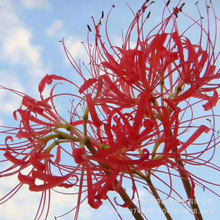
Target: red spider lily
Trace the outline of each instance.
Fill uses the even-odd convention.
[[[178,200],[190,211],[195,210],[194,215],[197,220],[202,218],[195,196],[195,185],[205,187],[218,196],[208,185],[220,186],[219,184],[201,178],[188,170],[187,165],[208,167],[215,171],[220,172],[219,168],[210,162],[219,143],[219,138],[216,133],[214,108],[218,101],[219,84],[215,82],[220,79],[220,74],[216,67],[218,57],[215,53],[216,35],[213,42],[210,30],[206,31],[201,18],[197,21],[188,16],[192,24],[187,30],[180,32],[178,22],[179,16],[184,13],[184,4],[179,3],[172,11],[169,7],[170,1],[168,1],[162,15],[162,22],[146,33],[145,27],[150,18],[150,13],[146,13],[152,2],[146,1],[140,10],[136,13],[123,41],[123,47],[113,46],[106,30],[108,41],[112,54],[108,49],[101,36],[101,19],[97,24],[93,18],[95,33],[95,44],[92,48],[89,41],[87,51],[91,60],[89,72],[92,78],[87,80],[83,74],[81,69],[71,57],[64,44],[65,53],[75,69],[82,77],[84,81],[83,85],[79,87],[71,81],[56,75],[46,75],[39,84],[40,101],[35,100],[27,95],[23,95],[22,106],[13,114],[16,121],[20,115],[20,126],[6,137],[4,147],[0,148],[6,160],[13,165],[0,173],[0,177],[5,177],[16,174],[21,184],[27,184],[31,191],[42,192],[45,198],[47,192],[56,187],[69,188],[78,187],[78,196],[75,219],[78,218],[81,203],[87,197],[90,207],[97,209],[103,204],[103,200],[109,200],[112,205],[116,209],[109,195],[110,190],[116,193],[124,200],[122,205],[115,199],[115,204],[129,209],[136,220],[146,218],[140,204],[136,204],[134,200],[139,197],[139,186],[146,188],[157,200],[167,219],[171,217],[161,199],[161,195]],[[54,99],[60,96],[68,96],[80,98],[76,107],[72,109],[69,121],[63,118],[56,109]],[[45,98],[43,94],[46,87],[55,81],[69,84],[77,88],[82,97],[70,93],[54,94],[56,86],[52,87],[49,97]],[[195,25],[201,29],[200,38],[197,43],[192,43],[187,34]],[[187,199],[180,194],[174,180],[180,178],[187,195]],[[169,189],[168,193],[154,186],[154,182],[159,181]],[[132,47],[132,35],[136,33],[136,45]],[[132,188],[130,194],[125,191],[128,182]],[[43,212],[39,209],[35,218],[40,218]],[[203,155],[212,152],[209,158]],[[188,200],[193,200],[193,204],[187,204]],[[41,202],[42,210],[46,204]],[[201,109],[201,116],[196,110]],[[164,175],[169,181],[163,180]],[[28,167],[30,172],[25,172]],[[214,13],[215,21],[218,21]],[[16,139],[25,140],[21,142]]]
[[[209,110],[217,104],[218,98],[217,88],[219,88],[219,84],[214,84],[213,80],[217,80],[220,76],[215,64],[218,56],[215,55],[215,45],[210,38],[210,30],[208,33],[199,22],[192,19],[193,23],[192,28],[196,25],[201,27],[201,35],[198,44],[191,43],[190,39],[185,36],[186,32],[179,33],[177,21],[177,13],[181,13],[183,5],[177,6],[172,14],[163,20],[161,23],[148,33],[145,33],[145,24],[150,17],[149,13],[145,18],[145,13],[149,5],[145,5],[139,10],[129,28],[123,43],[123,47],[113,46],[107,34],[108,42],[112,50],[112,54],[107,50],[106,45],[102,40],[100,29],[102,22],[94,23],[96,34],[96,45],[92,53],[89,46],[89,54],[95,53],[91,59],[92,64],[91,73],[93,78],[86,80],[79,91],[82,93],[94,86],[93,92],[96,92],[96,102],[100,104],[109,102],[126,107],[136,105],[137,95],[144,91],[150,93],[155,100],[159,98],[163,99],[165,98],[172,99],[176,105],[192,97],[208,101],[204,106],[205,110]],[[136,28],[136,45],[131,48],[131,38]],[[207,38],[207,43],[204,48],[203,38]],[[169,27],[172,22],[172,28]],[[207,95],[212,92],[211,96]]]
[[[157,167],[168,166],[170,170],[177,168],[185,185],[191,185],[191,192],[187,194],[189,199],[194,199],[194,176],[183,167],[181,156],[191,155],[190,148],[198,139],[206,133],[210,137],[207,148],[203,152],[209,151],[215,147],[215,131],[204,124],[196,125],[194,131],[190,128],[198,118],[187,119],[190,125],[183,130],[189,135],[186,141],[181,140],[182,131],[186,122],[182,120],[185,116],[188,107],[193,112],[193,108],[201,102],[206,101],[203,107],[205,111],[211,110],[218,103],[218,89],[219,71],[216,71],[216,62],[219,56],[215,54],[216,34],[213,44],[210,31],[205,30],[202,22],[191,19],[193,23],[189,29],[182,33],[178,29],[178,14],[182,12],[184,4],[179,4],[166,19],[164,13],[162,22],[147,34],[143,31],[146,21],[150,18],[150,14],[144,15],[148,7],[147,2],[135,16],[124,39],[122,48],[112,45],[107,32],[107,37],[112,53],[107,49],[106,44],[102,41],[101,26],[101,19],[97,24],[93,19],[96,35],[95,48],[88,47],[91,63],[90,73],[92,78],[85,80],[79,91],[89,97],[93,96],[92,106],[91,117],[94,125],[102,126],[97,124],[97,109],[104,115],[103,130],[97,127],[92,129],[98,141],[108,146],[106,152],[100,152],[108,158],[102,158],[101,162],[109,161],[110,164],[120,164],[126,171],[132,167],[133,172],[145,170],[153,175]],[[194,26],[201,27],[201,34],[198,44],[193,44],[185,34]],[[136,27],[136,45],[131,48],[131,37]],[[145,146],[148,156],[141,160],[142,150]],[[197,98],[197,103],[191,103],[190,98]],[[151,152],[147,149],[155,145]],[[201,150],[194,154],[202,155]],[[202,160],[199,155],[196,159]],[[68,51],[63,45],[67,55]],[[134,157],[140,158],[134,161]],[[196,214],[196,218],[202,217]],[[207,39],[206,45],[203,40]]]
[[[88,192],[88,202],[92,208],[97,208],[102,204],[102,200],[108,198],[107,193],[117,188],[117,191],[126,196],[120,182],[117,182],[117,177],[122,169],[110,169],[109,164],[101,163],[101,156],[96,152],[102,148],[102,143],[95,147],[89,143],[97,142],[92,139],[88,142],[77,127],[84,123],[83,119],[76,121],[72,121],[68,123],[59,115],[54,105],[54,87],[48,98],[43,98],[42,94],[43,90],[38,89],[41,95],[41,101],[38,101],[24,94],[21,108],[14,113],[15,120],[17,117],[17,111],[21,117],[20,127],[10,132],[10,130],[3,132],[10,135],[5,138],[5,146],[0,149],[5,152],[4,156],[6,160],[12,163],[12,166],[1,172],[0,176],[5,177],[17,174],[20,184],[16,187],[20,188],[24,184],[29,185],[30,191],[38,192],[42,192],[42,200],[38,211],[35,218],[40,218],[45,208],[45,201],[46,192],[56,187],[70,188],[71,187],[79,187],[79,197],[77,207],[76,218],[81,202],[82,192]],[[14,189],[7,196],[2,199],[2,203],[6,201],[12,196]],[[45,78],[59,79],[59,76],[46,76],[42,81],[44,82]],[[69,150],[65,149],[62,145],[69,144],[72,146]],[[88,147],[89,151],[79,147],[82,144]],[[129,197],[126,197],[125,202],[129,204]],[[88,103],[90,112],[92,107]],[[94,122],[94,126],[101,126]],[[63,155],[67,161],[62,160]],[[47,210],[46,217],[49,213]],[[44,84],[41,81],[40,85]],[[86,101],[89,102],[89,97]]]

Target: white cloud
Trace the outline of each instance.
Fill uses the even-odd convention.
[[[23,187],[19,192],[5,203],[1,205],[1,210],[4,210],[4,212],[0,212],[0,219],[5,220],[27,219],[33,219],[33,216],[37,209],[37,207],[40,197],[39,199],[39,194],[35,193],[29,193],[27,187]],[[0,179],[0,198],[2,198],[6,193],[11,191],[18,183],[18,181],[17,176],[10,176],[12,177],[7,177],[7,184],[5,184],[6,179]]]
[[[47,32],[46,30],[48,36],[52,36],[51,37],[56,35],[58,32],[62,30],[63,26],[63,22],[60,20],[55,20],[52,24],[47,30]]]
[[[0,47],[1,51],[0,56],[0,60],[8,64],[13,65],[20,65],[26,68],[27,71],[35,81],[40,79],[47,72],[47,68],[44,65],[41,54],[42,48],[38,46],[33,43],[33,35],[31,31],[20,18],[21,7],[19,7],[11,1],[6,1],[2,0],[4,1],[0,1]],[[27,1],[31,5],[31,1]],[[38,4],[42,5],[41,3]]]
[[[10,27],[14,27],[22,25],[22,24],[19,18],[18,14],[20,11],[16,9],[10,1],[9,1],[4,0],[0,1],[0,12],[1,10],[0,17],[0,39],[7,37],[5,36],[9,34],[9,30],[12,28]]]
[[[30,63],[36,66],[41,64],[40,49],[40,48],[31,44],[32,34],[28,29],[24,27],[19,27],[21,28],[13,28],[14,30],[13,29],[14,34],[13,35],[9,35],[7,39],[4,40],[2,54],[4,54],[4,57],[1,57],[10,63],[13,64],[25,64]],[[14,59],[9,59],[10,57]]]
[[[3,40],[2,38],[2,47],[0,57],[0,59],[7,63],[11,65],[21,65],[25,67],[26,67],[28,73],[35,79],[40,79],[44,74],[45,76],[46,68],[44,65],[42,59],[41,52],[42,48],[38,46],[35,46],[32,42],[32,34],[30,30],[28,30],[25,26],[22,26],[18,27],[11,27],[11,31],[13,31],[13,34],[9,33],[8,34]]]
[[[63,40],[65,40],[65,45],[68,50],[74,59],[82,59],[80,60],[84,61],[88,60],[88,56],[85,48],[84,47],[84,46],[81,40],[80,39],[73,36],[69,36]]]
[[[31,219],[34,219],[40,200],[41,193],[34,192],[30,192],[27,185],[24,185],[14,196],[5,203],[1,205],[1,210],[5,210],[0,213],[0,219],[3,220]],[[58,216],[64,214],[73,208],[77,203],[77,196],[65,195],[55,193],[51,190],[51,205],[48,220],[54,219],[54,216]],[[14,188],[18,183],[17,176],[11,176],[7,178],[7,184],[5,184],[5,179],[0,179],[0,199],[8,192]],[[80,214],[79,219],[86,220],[94,219],[93,217],[99,214],[100,210],[92,209],[88,204],[87,200],[81,205],[80,210]],[[74,211],[69,214],[61,218],[57,218],[60,220],[72,220],[74,216]],[[68,191],[71,192],[77,192],[78,188],[73,188]],[[56,188],[56,190],[63,190],[60,188]],[[44,217],[40,218],[43,220]]]
[[[22,0],[21,2],[24,7],[28,9],[47,9],[49,6],[50,5],[48,0]]]
[[[21,106],[21,98],[17,95],[12,92],[0,87],[0,103],[3,103],[3,105],[0,109],[0,124],[1,126],[6,125],[10,125],[8,124],[14,123],[14,121],[12,117],[12,113]],[[24,88],[22,84],[16,75],[10,72],[4,71],[0,71],[0,84],[15,90],[19,91],[24,92]],[[9,121],[7,121],[7,116],[11,116],[11,120]]]
[[[0,108],[0,113],[11,113],[16,109],[19,107],[21,101],[16,94],[5,89],[0,89],[0,103],[4,103],[4,107]],[[0,71],[0,80],[1,84],[9,87],[10,86],[11,89],[14,89],[23,92],[24,90],[24,88],[19,80],[16,75],[5,71]],[[10,81],[10,85],[7,84],[9,84]]]

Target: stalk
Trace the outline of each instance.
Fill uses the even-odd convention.
[[[167,219],[168,220],[172,220],[172,218],[168,211],[166,207],[163,203],[161,199],[154,186],[153,185],[153,184],[151,180],[149,175],[149,178],[146,178],[146,181],[148,184],[152,193],[161,209],[163,213]]]
[[[132,202],[130,198],[126,192],[123,188],[124,187],[120,187],[118,191],[119,194],[122,199],[125,203],[126,204],[128,204],[128,208],[133,216],[135,220],[144,220],[144,219],[140,212],[138,207]],[[92,154],[93,155],[95,155],[97,153],[95,148],[93,146],[90,140],[86,140],[85,143],[86,146]],[[101,167],[104,168],[104,172],[108,175],[110,174],[108,166],[104,164],[100,164]],[[115,183],[116,187],[118,185],[118,181],[116,178]]]
[[[179,156],[177,160],[178,165],[179,165],[178,169],[185,191],[190,202],[190,205],[191,207],[196,220],[203,220],[203,218],[200,209],[196,200],[196,198],[194,194],[193,193],[193,197],[191,199],[192,188],[188,177],[183,171],[185,168],[180,156]],[[180,169],[180,167],[183,168],[184,169]]]
[[[156,190],[150,178],[150,174],[147,176],[146,176],[139,172],[135,172],[136,174],[146,181],[153,195],[161,209],[167,219],[168,220],[172,220],[172,218],[163,202]]]

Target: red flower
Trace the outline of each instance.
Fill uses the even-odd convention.
[[[78,197],[75,218],[77,219],[84,192],[91,207],[97,209],[103,204],[103,200],[109,200],[112,205],[116,209],[109,196],[109,192],[113,191],[119,195],[123,201],[122,205],[115,199],[115,204],[124,207],[128,207],[135,219],[145,219],[140,205],[135,204],[134,199],[139,197],[138,188],[143,186],[153,195],[158,202],[167,219],[171,218],[158,192],[169,198],[174,198],[192,210],[196,219],[202,219],[201,214],[195,196],[195,186],[218,185],[199,177],[188,170],[188,165],[208,167],[219,172],[219,168],[210,163],[219,140],[214,127],[215,121],[214,107],[218,101],[218,95],[220,72],[216,70],[215,39],[213,44],[209,26],[207,32],[201,20],[197,21],[187,15],[193,24],[184,31],[180,32],[178,21],[180,13],[184,13],[184,4],[178,4],[173,11],[169,8],[170,0],[166,5],[162,17],[162,22],[146,33],[145,27],[150,18],[150,13],[146,13],[152,2],[146,1],[134,18],[123,41],[122,47],[112,45],[107,32],[107,37],[111,50],[108,50],[101,33],[101,19],[97,24],[93,18],[96,39],[94,47],[89,46],[87,51],[91,60],[89,72],[91,76],[87,81],[81,69],[72,58],[64,44],[65,52],[74,68],[84,80],[83,86],[79,87],[69,80],[57,75],[46,75],[39,84],[40,101],[38,101],[24,94],[21,107],[13,114],[16,121],[20,115],[20,126],[5,138],[5,146],[1,148],[7,161],[11,162],[12,166],[0,173],[0,177],[17,174],[20,183],[29,185],[30,190],[44,193],[56,187],[68,188],[73,187],[78,187]],[[72,106],[69,120],[64,119],[57,110],[54,99],[61,96],[69,96],[80,99],[78,103]],[[55,94],[56,85],[52,87],[49,97],[45,98],[43,94],[46,87],[55,81],[66,83],[79,89],[81,96],[67,93]],[[201,31],[198,43],[193,43],[187,33],[196,25]],[[175,183],[176,178],[180,178],[187,195],[186,200],[178,191],[178,187]],[[168,188],[169,193],[153,185],[158,181]],[[135,47],[131,47],[133,34],[137,34]],[[132,189],[130,194],[125,191],[127,181]],[[213,152],[209,158],[203,155],[208,152]],[[38,210],[37,217],[41,217],[42,213]],[[24,173],[26,168],[30,169],[30,173]],[[186,204],[188,200],[192,200],[193,204]],[[209,118],[214,119],[212,124]],[[41,206],[46,206],[41,201]],[[165,16],[167,10],[169,15]]]
[[[82,85],[79,91],[82,93],[91,89],[96,97],[95,99],[97,104],[105,105],[107,103],[111,103],[124,107],[131,107],[137,104],[138,95],[144,91],[150,93],[154,100],[167,98],[172,100],[177,105],[191,97],[207,101],[203,108],[207,111],[216,105],[218,100],[218,92],[219,84],[213,83],[220,78],[220,73],[216,69],[216,61],[218,57],[215,53],[215,48],[212,41],[210,30],[207,32],[199,21],[194,21],[192,17],[192,27],[197,26],[201,29],[201,34],[197,44],[193,44],[185,35],[188,30],[180,34],[177,23],[178,18],[177,14],[182,12],[184,4],[179,7],[176,7],[173,13],[162,21],[158,26],[146,33],[144,28],[148,19],[150,19],[150,14],[145,15],[149,5],[145,5],[139,10],[129,28],[126,35],[121,48],[112,44],[107,34],[112,53],[109,52],[106,45],[102,40],[100,27],[102,22],[94,23],[96,34],[96,44],[93,50],[88,47],[91,61],[91,72],[92,78],[88,80]],[[137,34],[136,45],[131,48],[132,34]],[[207,39],[205,44],[204,39]]]
[[[0,173],[0,177],[5,177],[17,174],[20,184],[5,197],[3,199],[4,201],[9,199],[13,194],[12,192],[21,187],[21,185],[25,184],[29,185],[29,190],[37,192],[42,192],[42,199],[35,218],[40,218],[46,206],[44,198],[49,190],[56,187],[70,188],[76,185],[78,181],[77,173],[77,166],[75,166],[75,161],[71,152],[69,152],[61,145],[68,143],[79,143],[81,136],[76,132],[71,132],[67,129],[72,126],[66,122],[58,112],[55,106],[55,99],[60,96],[65,96],[62,94],[54,94],[56,85],[52,87],[49,97],[44,98],[43,93],[46,86],[52,84],[53,80],[65,81],[76,86],[72,82],[62,77],[54,75],[46,75],[39,84],[39,91],[41,99],[39,101],[27,95],[18,93],[17,91],[12,91],[23,96],[21,107],[14,112],[14,117],[17,121],[20,115],[20,123],[19,127],[13,129],[9,128],[3,132],[7,136],[5,140],[5,147],[1,147],[0,151],[4,151],[4,156],[7,161],[11,162],[12,165]],[[74,96],[74,94],[63,93],[67,96]],[[66,161],[61,158],[65,155]],[[45,213],[45,218],[47,218],[48,212]],[[68,132],[61,131],[65,129],[69,131]]]
[[[147,34],[144,28],[148,19],[150,19],[150,14],[144,15],[148,8],[147,2],[136,15],[128,30],[122,47],[113,46],[107,34],[108,42],[111,50],[107,49],[106,43],[102,41],[101,26],[102,22],[94,22],[96,39],[94,48],[88,47],[91,64],[90,74],[92,78],[86,80],[78,92],[90,97],[92,105],[91,120],[90,125],[96,140],[109,148],[98,153],[100,163],[111,164],[111,168],[116,164],[115,171],[111,169],[112,173],[117,172],[120,177],[133,179],[133,174],[145,170],[149,174],[156,176],[157,170],[164,167],[168,169],[179,169],[180,178],[188,182],[183,184],[191,187],[191,192],[187,194],[189,199],[194,199],[194,191],[195,183],[200,184],[197,178],[184,167],[183,161],[192,165],[194,160],[196,165],[201,163],[204,152],[215,149],[215,131],[202,120],[205,116],[195,116],[195,109],[203,107],[205,111],[212,110],[218,101],[218,93],[219,85],[217,81],[220,77],[219,71],[216,71],[216,62],[218,57],[215,53],[215,49],[210,31],[205,29],[202,22],[190,18],[192,22],[192,26],[181,34],[178,28],[178,14],[183,11],[184,4],[177,6],[167,19],[164,12],[162,22]],[[198,43],[192,43],[187,33],[194,26],[201,28],[201,34]],[[191,153],[192,147],[201,136],[206,137],[207,141],[202,150],[198,149]],[[93,117],[92,112],[99,112],[103,117],[103,128],[100,128],[101,123],[97,124],[97,113]],[[132,34],[136,31],[136,45],[131,48]],[[175,187],[170,185],[171,190],[176,194]],[[143,147],[148,154],[142,154]],[[206,117],[216,117],[211,114]],[[188,156],[192,158],[187,161]],[[182,160],[182,156],[187,158]],[[172,175],[169,170],[168,175]],[[187,116],[188,113],[193,116]],[[193,98],[197,99],[196,103]],[[131,173],[127,171],[131,169]]]

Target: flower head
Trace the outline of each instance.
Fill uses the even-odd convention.
[[[219,138],[216,131],[214,108],[217,104],[219,95],[219,83],[220,73],[217,67],[218,52],[216,56],[217,24],[218,20],[214,12],[215,32],[212,36],[209,26],[205,28],[202,17],[198,21],[184,13],[185,4],[180,1],[172,10],[171,1],[167,2],[162,14],[162,21],[149,31],[147,24],[151,18],[150,7],[153,2],[146,1],[134,17],[123,40],[122,46],[112,44],[106,27],[107,42],[111,49],[104,41],[102,35],[102,26],[103,14],[97,23],[93,17],[95,36],[94,47],[89,44],[87,50],[90,60],[90,65],[87,69],[91,77],[87,80],[82,70],[72,58],[63,41],[64,49],[68,59],[85,82],[79,87],[71,81],[61,76],[53,75],[46,75],[39,84],[40,100],[36,100],[27,95],[23,95],[21,107],[13,113],[16,120],[20,117],[20,126],[11,134],[8,130],[4,146],[0,150],[4,152],[5,159],[13,165],[0,173],[1,177],[17,174],[21,184],[27,184],[30,190],[44,193],[56,187],[69,188],[77,188],[78,196],[75,219],[79,216],[80,205],[84,200],[83,196],[88,199],[88,204],[93,208],[97,209],[102,205],[104,200],[108,200],[116,210],[115,205],[128,208],[136,219],[142,219],[146,218],[140,204],[136,204],[134,200],[139,197],[139,190],[142,186],[154,196],[167,218],[172,219],[160,196],[176,199],[190,210],[197,210],[193,213],[196,219],[202,219],[201,214],[195,196],[195,186],[219,185],[206,180],[192,173],[188,166],[203,166],[219,172],[219,168],[210,162],[219,143]],[[55,100],[59,97],[72,97],[78,99],[78,103],[71,106],[70,118],[62,117],[56,107]],[[80,95],[69,93],[55,94],[57,85],[53,82],[65,83],[78,89]],[[184,31],[180,30],[179,19],[183,15],[191,21],[191,25]],[[194,43],[189,34],[195,27],[200,29],[198,41]],[[187,195],[186,199],[178,191],[176,179],[181,180]],[[111,190],[121,197],[123,204],[114,199],[114,204],[109,195]],[[45,97],[45,90],[48,86],[52,86],[49,96]],[[169,192],[162,191],[159,186],[168,187]],[[207,19],[210,19],[211,6],[207,11]],[[38,211],[36,218],[41,217],[42,212]],[[105,20],[107,25],[111,11]],[[126,192],[127,183],[130,187],[130,191]],[[211,188],[207,186],[207,189],[218,195]],[[189,200],[193,200],[193,204],[187,204]],[[153,184],[160,182],[158,187]],[[89,27],[89,33],[93,30]]]

